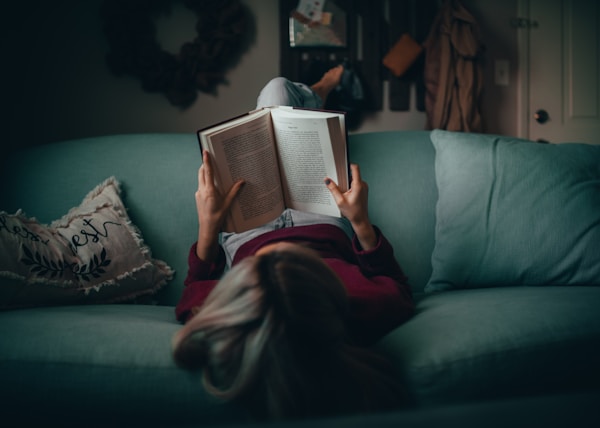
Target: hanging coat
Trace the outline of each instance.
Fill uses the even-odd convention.
[[[435,19],[424,45],[426,54],[424,76],[426,92],[425,99],[425,107],[427,116],[426,129],[444,129],[452,131],[479,132],[483,131],[480,108],[483,83],[482,56],[483,48],[477,23],[470,13],[456,0],[445,0]]]

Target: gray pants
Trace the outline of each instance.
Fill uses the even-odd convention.
[[[278,218],[260,227],[241,233],[221,233],[221,244],[225,252],[228,267],[230,267],[236,253],[241,246],[247,242],[265,233],[272,231],[289,227],[310,225],[317,224],[330,224],[339,227],[346,233],[350,239],[353,235],[353,231],[348,219],[317,214],[308,213],[291,209],[286,209]]]
[[[268,82],[261,91],[257,99],[257,108],[276,106],[289,106],[318,109],[323,107],[323,100],[308,86],[302,83],[294,82],[282,77],[277,77]]]

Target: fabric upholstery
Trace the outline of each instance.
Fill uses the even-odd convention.
[[[381,132],[350,135],[349,146],[350,160],[359,164],[362,177],[369,185],[369,215],[373,223],[379,226],[391,243],[397,259],[408,277],[409,283],[416,294],[421,293],[431,274],[431,253],[434,247],[435,205],[438,196],[435,180],[434,160],[435,152],[429,138],[429,132],[421,131],[405,131],[401,132]]]
[[[377,348],[390,358],[395,368],[404,380],[417,405],[429,405],[521,396],[583,390],[600,383],[600,368],[596,362],[600,357],[600,318],[597,311],[600,306],[600,287],[507,287],[467,290],[428,294],[418,303],[415,317],[383,339]]]
[[[453,289],[516,285],[600,285],[600,146],[585,144],[541,144],[512,138],[487,135],[458,133],[436,130],[431,133],[431,139],[436,150],[435,170],[439,197],[436,210],[436,242],[432,257],[433,273],[425,291],[440,291]]]
[[[0,312],[0,372],[3,378],[0,393],[4,417],[22,415],[13,423],[37,417],[42,425],[61,426],[174,426],[195,421],[204,426],[243,420],[247,417],[236,406],[219,401],[202,390],[200,373],[189,373],[178,368],[171,357],[170,346],[172,336],[181,326],[174,321],[173,308],[165,306],[114,304],[107,305],[67,306]]]

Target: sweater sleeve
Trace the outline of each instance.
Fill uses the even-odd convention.
[[[376,247],[368,251],[363,250],[358,243],[358,239],[353,239],[353,247],[358,265],[332,266],[340,275],[347,288],[350,306],[349,317],[349,326],[356,340],[361,344],[371,344],[410,318],[414,312],[414,305],[411,289],[407,283],[407,279],[395,258],[392,246],[377,227],[378,242]]]
[[[193,314],[191,309],[202,305],[218,281],[225,268],[225,256],[221,247],[216,261],[211,263],[199,259],[196,255],[196,243],[191,248],[188,255],[188,270],[187,275],[184,281],[185,288],[175,310],[177,320],[181,322],[187,322]]]
[[[379,228],[375,227],[377,238],[377,244],[372,250],[364,251],[355,235],[352,242],[354,252],[362,272],[368,277],[379,275],[385,275],[393,278],[400,283],[406,283],[407,279],[395,258],[393,248],[387,239],[382,233]]]

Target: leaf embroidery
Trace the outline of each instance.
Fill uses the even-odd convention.
[[[36,251],[35,254],[28,246],[23,245],[23,252],[24,256],[21,260],[22,263],[30,267],[30,272],[39,277],[48,277],[52,279],[59,277],[63,277],[64,272],[68,270],[83,280],[88,282],[93,278],[99,278],[107,272],[104,268],[110,265],[111,261],[107,256],[106,248],[102,248],[100,254],[94,254],[87,263],[80,265],[76,263],[71,264],[65,263],[61,260],[50,260]]]

